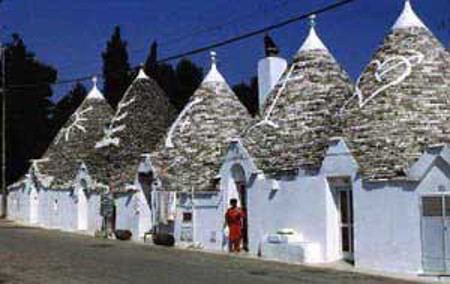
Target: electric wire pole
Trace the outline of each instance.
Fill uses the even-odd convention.
[[[6,56],[5,49],[2,43],[0,41],[0,53],[2,61],[1,60],[2,67],[1,65],[2,71],[2,89],[1,87],[2,95],[2,186],[2,207],[1,218],[5,218],[7,215],[7,193],[8,195],[6,184],[6,73],[5,75],[6,69]]]

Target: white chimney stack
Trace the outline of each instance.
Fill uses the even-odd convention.
[[[258,62],[258,74],[259,96],[259,109],[262,113],[265,101],[271,91],[277,83],[287,67],[287,61],[282,58],[277,56],[278,52],[278,49],[275,44],[269,36],[266,36],[265,39],[266,57],[262,59]]]

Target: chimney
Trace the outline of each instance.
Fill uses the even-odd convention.
[[[265,47],[265,51],[266,57],[262,59],[258,62],[258,70],[259,104],[259,109],[262,113],[265,101],[270,92],[279,80],[282,75],[287,67],[287,61],[284,59],[278,56],[279,50],[271,38],[267,34],[264,39]]]

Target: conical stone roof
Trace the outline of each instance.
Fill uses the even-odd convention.
[[[344,129],[347,141],[361,168],[363,175],[366,179],[385,179],[406,177],[408,168],[424,153],[426,146],[450,142],[450,64],[449,56],[442,45],[423,23],[412,9],[410,3],[406,1],[403,11],[390,32],[359,79],[355,96],[348,102],[343,110],[343,114],[347,125]]]
[[[153,152],[157,143],[163,137],[171,123],[175,115],[175,111],[164,92],[153,79],[149,78],[141,69],[138,75],[125,93],[121,101],[119,102],[117,110],[102,138],[98,140],[95,146],[97,152],[92,162],[86,164],[89,173],[93,178],[97,182],[104,185],[113,185],[113,191],[120,191],[125,190],[126,185],[132,185],[135,181],[138,163],[142,154]]]
[[[95,151],[95,143],[102,137],[104,129],[108,124],[113,114],[113,110],[96,86],[96,79],[94,78],[94,86],[82,103],[67,121],[41,159],[33,161],[33,168],[39,176],[47,180],[46,185],[56,189],[66,189],[71,187],[74,178],[81,163],[89,160]]]
[[[270,94],[265,104],[262,120],[253,122],[244,133],[243,142],[258,167],[267,174],[277,174],[297,170],[301,167],[307,169],[319,169],[330,139],[340,134],[340,128],[337,116],[339,111],[343,104],[352,94],[352,84],[348,75],[339,65],[320,39],[315,30],[314,16],[312,17],[309,34],[301,47],[295,55],[293,61]]]
[[[236,137],[250,120],[250,116],[248,112],[238,99],[216,67],[215,53],[212,53],[212,66],[209,72],[186,106],[172,125],[165,138],[160,144],[155,152],[151,154],[151,159],[159,179],[162,183],[162,189],[172,191],[188,190],[203,191],[215,190],[213,182],[218,172],[228,145],[231,138]]]

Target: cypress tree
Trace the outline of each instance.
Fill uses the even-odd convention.
[[[250,84],[245,83],[247,82],[242,82],[233,86],[233,90],[239,99],[242,103],[247,109],[252,116],[255,116],[258,112],[259,105],[258,100],[258,84],[257,77],[252,77],[250,81]]]
[[[189,100],[189,99],[202,82],[203,78],[203,70],[188,59],[182,59],[178,64],[176,68],[177,87],[177,92],[173,98],[173,102],[176,108],[180,111],[182,110]]]
[[[72,88],[66,96],[59,101],[56,105],[54,109],[52,118],[53,134],[56,135],[60,129],[81,104],[87,95],[87,90],[81,82],[77,82]]]
[[[157,43],[158,42],[154,41],[151,46],[149,54],[147,58],[144,66],[144,70],[148,76],[155,79],[157,76]]]
[[[120,27],[116,26],[113,34],[111,38],[107,43],[106,51],[102,53],[103,63],[104,87],[103,92],[106,99],[111,105],[115,109],[123,96],[131,81],[131,77],[129,73],[130,69],[127,50],[127,42],[122,40],[121,36]]]
[[[51,84],[55,82],[57,78],[57,72],[54,68],[39,61],[33,53],[28,51],[21,37],[17,34],[13,34],[11,42],[6,45],[5,57],[6,59],[6,129],[6,143],[7,183],[13,182],[23,175],[26,171],[29,165],[29,160],[39,158],[48,146],[52,137],[51,124],[51,113],[54,106],[50,99],[52,92]],[[2,74],[0,69],[0,78]]]

